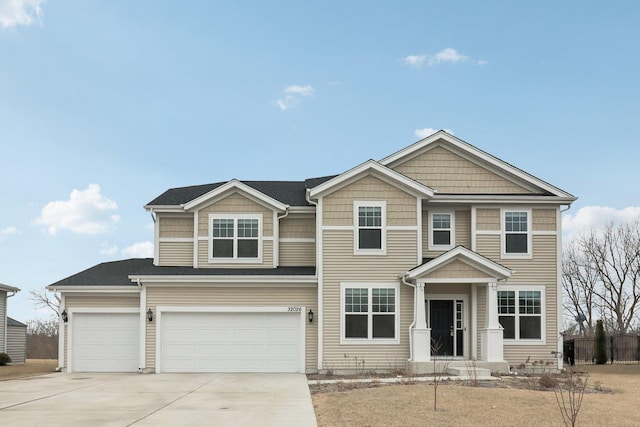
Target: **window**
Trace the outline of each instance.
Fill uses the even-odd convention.
[[[430,230],[429,249],[436,250],[451,249],[454,245],[455,237],[453,224],[454,224],[454,212],[436,212],[430,212],[429,218],[431,227]]]
[[[543,290],[500,290],[498,293],[498,309],[499,321],[503,328],[503,337],[507,340],[543,340],[543,309],[542,305],[543,295]]]
[[[354,221],[356,225],[355,230],[355,253],[366,254],[384,254],[385,248],[385,211],[386,205],[384,201],[377,201],[373,202],[354,202]]]
[[[504,239],[503,254],[509,256],[523,256],[530,255],[530,216],[529,211],[504,211]]]
[[[397,294],[398,290],[396,284],[376,284],[372,285],[347,283],[342,285],[343,331],[342,339],[346,342],[368,340],[388,343],[391,339],[395,342],[397,335]]]
[[[209,258],[211,262],[218,262],[241,261],[246,262],[255,261],[259,261],[261,256],[260,244],[261,236],[261,219],[260,215],[242,214],[238,215],[220,214],[210,214],[210,254]]]

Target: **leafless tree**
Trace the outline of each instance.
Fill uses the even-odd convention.
[[[565,309],[578,319],[581,313],[587,326],[582,329],[582,333],[587,334],[593,331],[594,319],[602,318],[609,330],[625,333],[637,326],[638,316],[637,312],[640,308],[640,217],[625,224],[609,224],[601,230],[593,229],[582,234],[564,249],[563,286],[565,293]]]
[[[48,320],[36,319],[27,321],[27,359],[56,359],[58,352],[58,333],[59,323],[57,319],[52,317]]]
[[[30,290],[30,295],[29,299],[33,301],[36,308],[47,308],[51,310],[53,315],[57,318],[59,314],[59,302],[54,295],[49,292],[45,289],[38,289],[36,290]]]

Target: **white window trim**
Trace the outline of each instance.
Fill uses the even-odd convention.
[[[387,233],[386,216],[386,201],[353,201],[354,240],[354,255],[386,255],[386,237]],[[381,249],[359,249],[359,207],[381,207]]]
[[[429,233],[428,246],[428,250],[439,251],[449,250],[456,246],[455,245],[455,210],[437,209],[429,210],[428,221]],[[433,243],[434,239],[433,234],[435,230],[433,227],[433,214],[450,214],[450,245],[437,245]]]
[[[399,328],[400,322],[400,291],[399,284],[395,282],[341,282],[340,287],[340,345],[396,345],[400,344],[400,332]],[[372,324],[371,320],[372,313],[370,309],[372,304],[371,289],[378,288],[393,288],[395,291],[395,319],[394,332],[395,338],[391,339],[387,338],[345,338],[345,290],[348,288],[367,288],[369,292],[369,309],[368,313],[369,319],[368,324],[369,336],[372,336]]]
[[[516,292],[515,299],[516,297],[516,312],[514,317],[516,318],[515,325],[516,336],[519,336],[519,322],[518,320],[520,315],[519,310],[519,291],[539,291],[541,294],[541,311],[540,315],[541,319],[541,339],[511,339],[503,338],[504,345],[546,345],[546,303],[545,286],[519,285],[499,285],[496,291],[512,291]],[[500,313],[497,314],[500,318]]]
[[[259,263],[263,263],[263,231],[262,227],[263,221],[263,214],[236,214],[212,213],[208,215],[208,226],[209,230],[208,237],[208,262],[220,264],[227,263],[236,263],[240,264]],[[216,258],[212,257],[213,247],[213,219],[234,219],[234,252],[236,256],[231,258]],[[237,232],[237,219],[258,219],[258,258],[237,258],[237,244],[238,239]]]
[[[501,208],[501,258],[506,259],[532,259],[533,248],[532,245],[532,209],[528,208],[519,208]],[[506,253],[506,212],[522,212],[527,213],[527,253]]]

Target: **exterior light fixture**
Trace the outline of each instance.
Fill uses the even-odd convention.
[[[314,312],[310,309],[308,313],[307,312],[308,316],[309,323],[313,323],[314,316]]]
[[[153,320],[153,313],[150,307],[146,313],[147,318],[149,322],[152,322]]]
[[[61,317],[64,323],[67,323],[68,321],[68,315],[66,311],[67,310],[63,310],[61,314]]]

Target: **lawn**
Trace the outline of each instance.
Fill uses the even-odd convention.
[[[516,425],[555,426],[563,425],[554,392],[494,386],[490,388],[442,384],[438,388],[438,411],[433,411],[433,384],[416,384],[385,386],[345,391],[313,394],[313,401],[319,426],[353,425],[358,426],[422,426],[427,425],[450,426],[512,426]],[[588,371],[588,386],[607,391],[585,394],[577,424],[583,426],[635,426],[640,425],[640,365],[608,365],[604,366],[580,366],[579,370]]]
[[[0,366],[0,381],[8,380],[55,372],[57,365],[57,359],[27,359],[26,363],[22,364],[9,365],[5,366]]]

